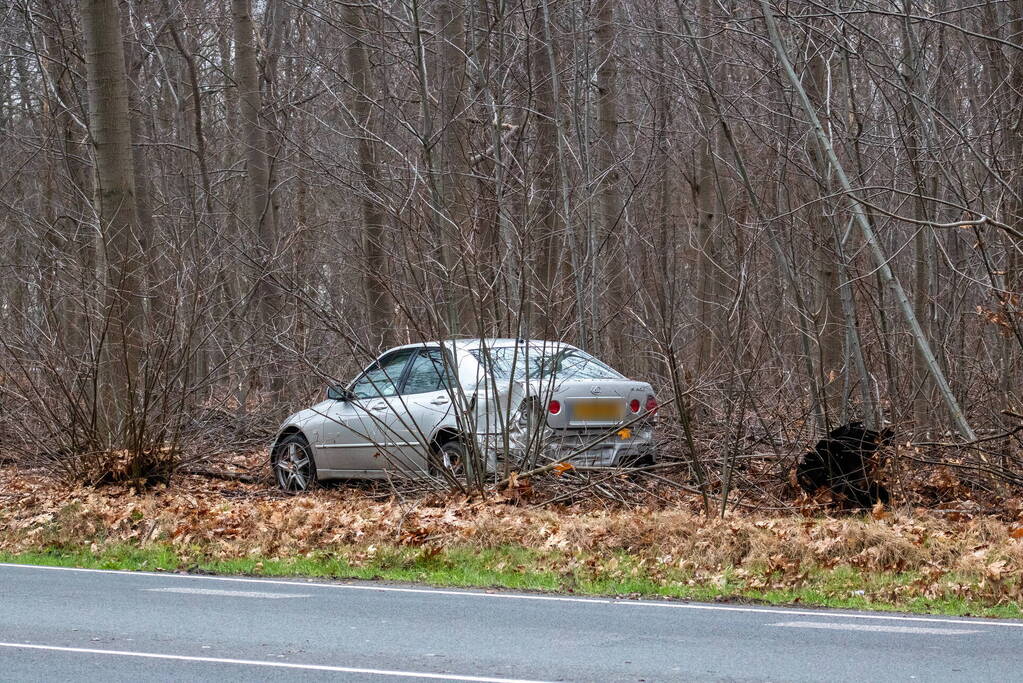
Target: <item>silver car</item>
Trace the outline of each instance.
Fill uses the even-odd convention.
[[[271,462],[278,486],[289,491],[303,491],[317,481],[347,478],[441,477],[487,476],[518,471],[556,462],[566,462],[574,466],[613,466],[653,463],[655,454],[652,440],[657,401],[650,384],[627,378],[584,351],[564,343],[521,339],[466,339],[453,341],[417,343],[387,350],[346,386],[328,388],[327,399],[284,420],[271,449]]]

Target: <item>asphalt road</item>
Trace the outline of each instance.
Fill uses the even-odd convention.
[[[812,680],[816,681],[915,680],[1018,680],[1022,676],[1023,622],[672,602],[596,599],[486,591],[448,590],[370,583],[341,583],[79,570],[0,564],[0,680],[43,681],[327,680],[384,681],[394,680],[547,681]]]

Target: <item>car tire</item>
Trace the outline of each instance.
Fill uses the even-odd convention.
[[[271,459],[271,463],[275,481],[278,487],[285,491],[296,493],[307,491],[315,486],[317,478],[316,467],[311,448],[305,437],[300,432],[281,439],[275,447]]]
[[[466,480],[466,448],[462,441],[456,437],[441,444],[431,456],[431,472],[440,476],[445,472],[462,483]]]

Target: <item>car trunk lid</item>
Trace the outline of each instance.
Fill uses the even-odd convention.
[[[633,400],[638,401],[641,413],[644,409],[646,398],[653,393],[649,384],[625,379],[603,379],[575,380],[558,383],[553,387],[541,386],[540,392],[548,409],[547,420],[549,427],[557,429],[584,429],[616,426],[637,415],[629,406]],[[550,412],[551,401],[557,401],[558,412]]]

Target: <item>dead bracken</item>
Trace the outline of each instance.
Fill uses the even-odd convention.
[[[870,514],[841,516],[756,513],[743,511],[720,518],[703,516],[697,496],[667,504],[611,509],[591,501],[573,506],[531,507],[512,491],[488,498],[434,495],[408,500],[353,488],[323,489],[301,496],[281,496],[260,485],[187,476],[176,487],[156,487],[144,492],[117,486],[98,488],[55,486],[51,477],[1,468],[0,552],[12,554],[61,548],[84,548],[94,553],[122,545],[171,548],[183,558],[204,557],[219,560],[253,557],[285,558],[335,552],[354,566],[371,560],[379,549],[416,549],[433,555],[455,550],[480,551],[512,547],[535,551],[544,571],[578,574],[641,576],[656,583],[728,587],[738,592],[805,587],[824,573],[844,567],[864,575],[904,573],[913,580],[881,582],[864,592],[867,599],[898,605],[915,598],[961,597],[992,606],[1020,599],[1020,574],[1023,567],[1023,524],[963,511],[931,511],[907,506],[891,512],[879,505]],[[522,566],[521,572],[537,571],[537,566]]]

